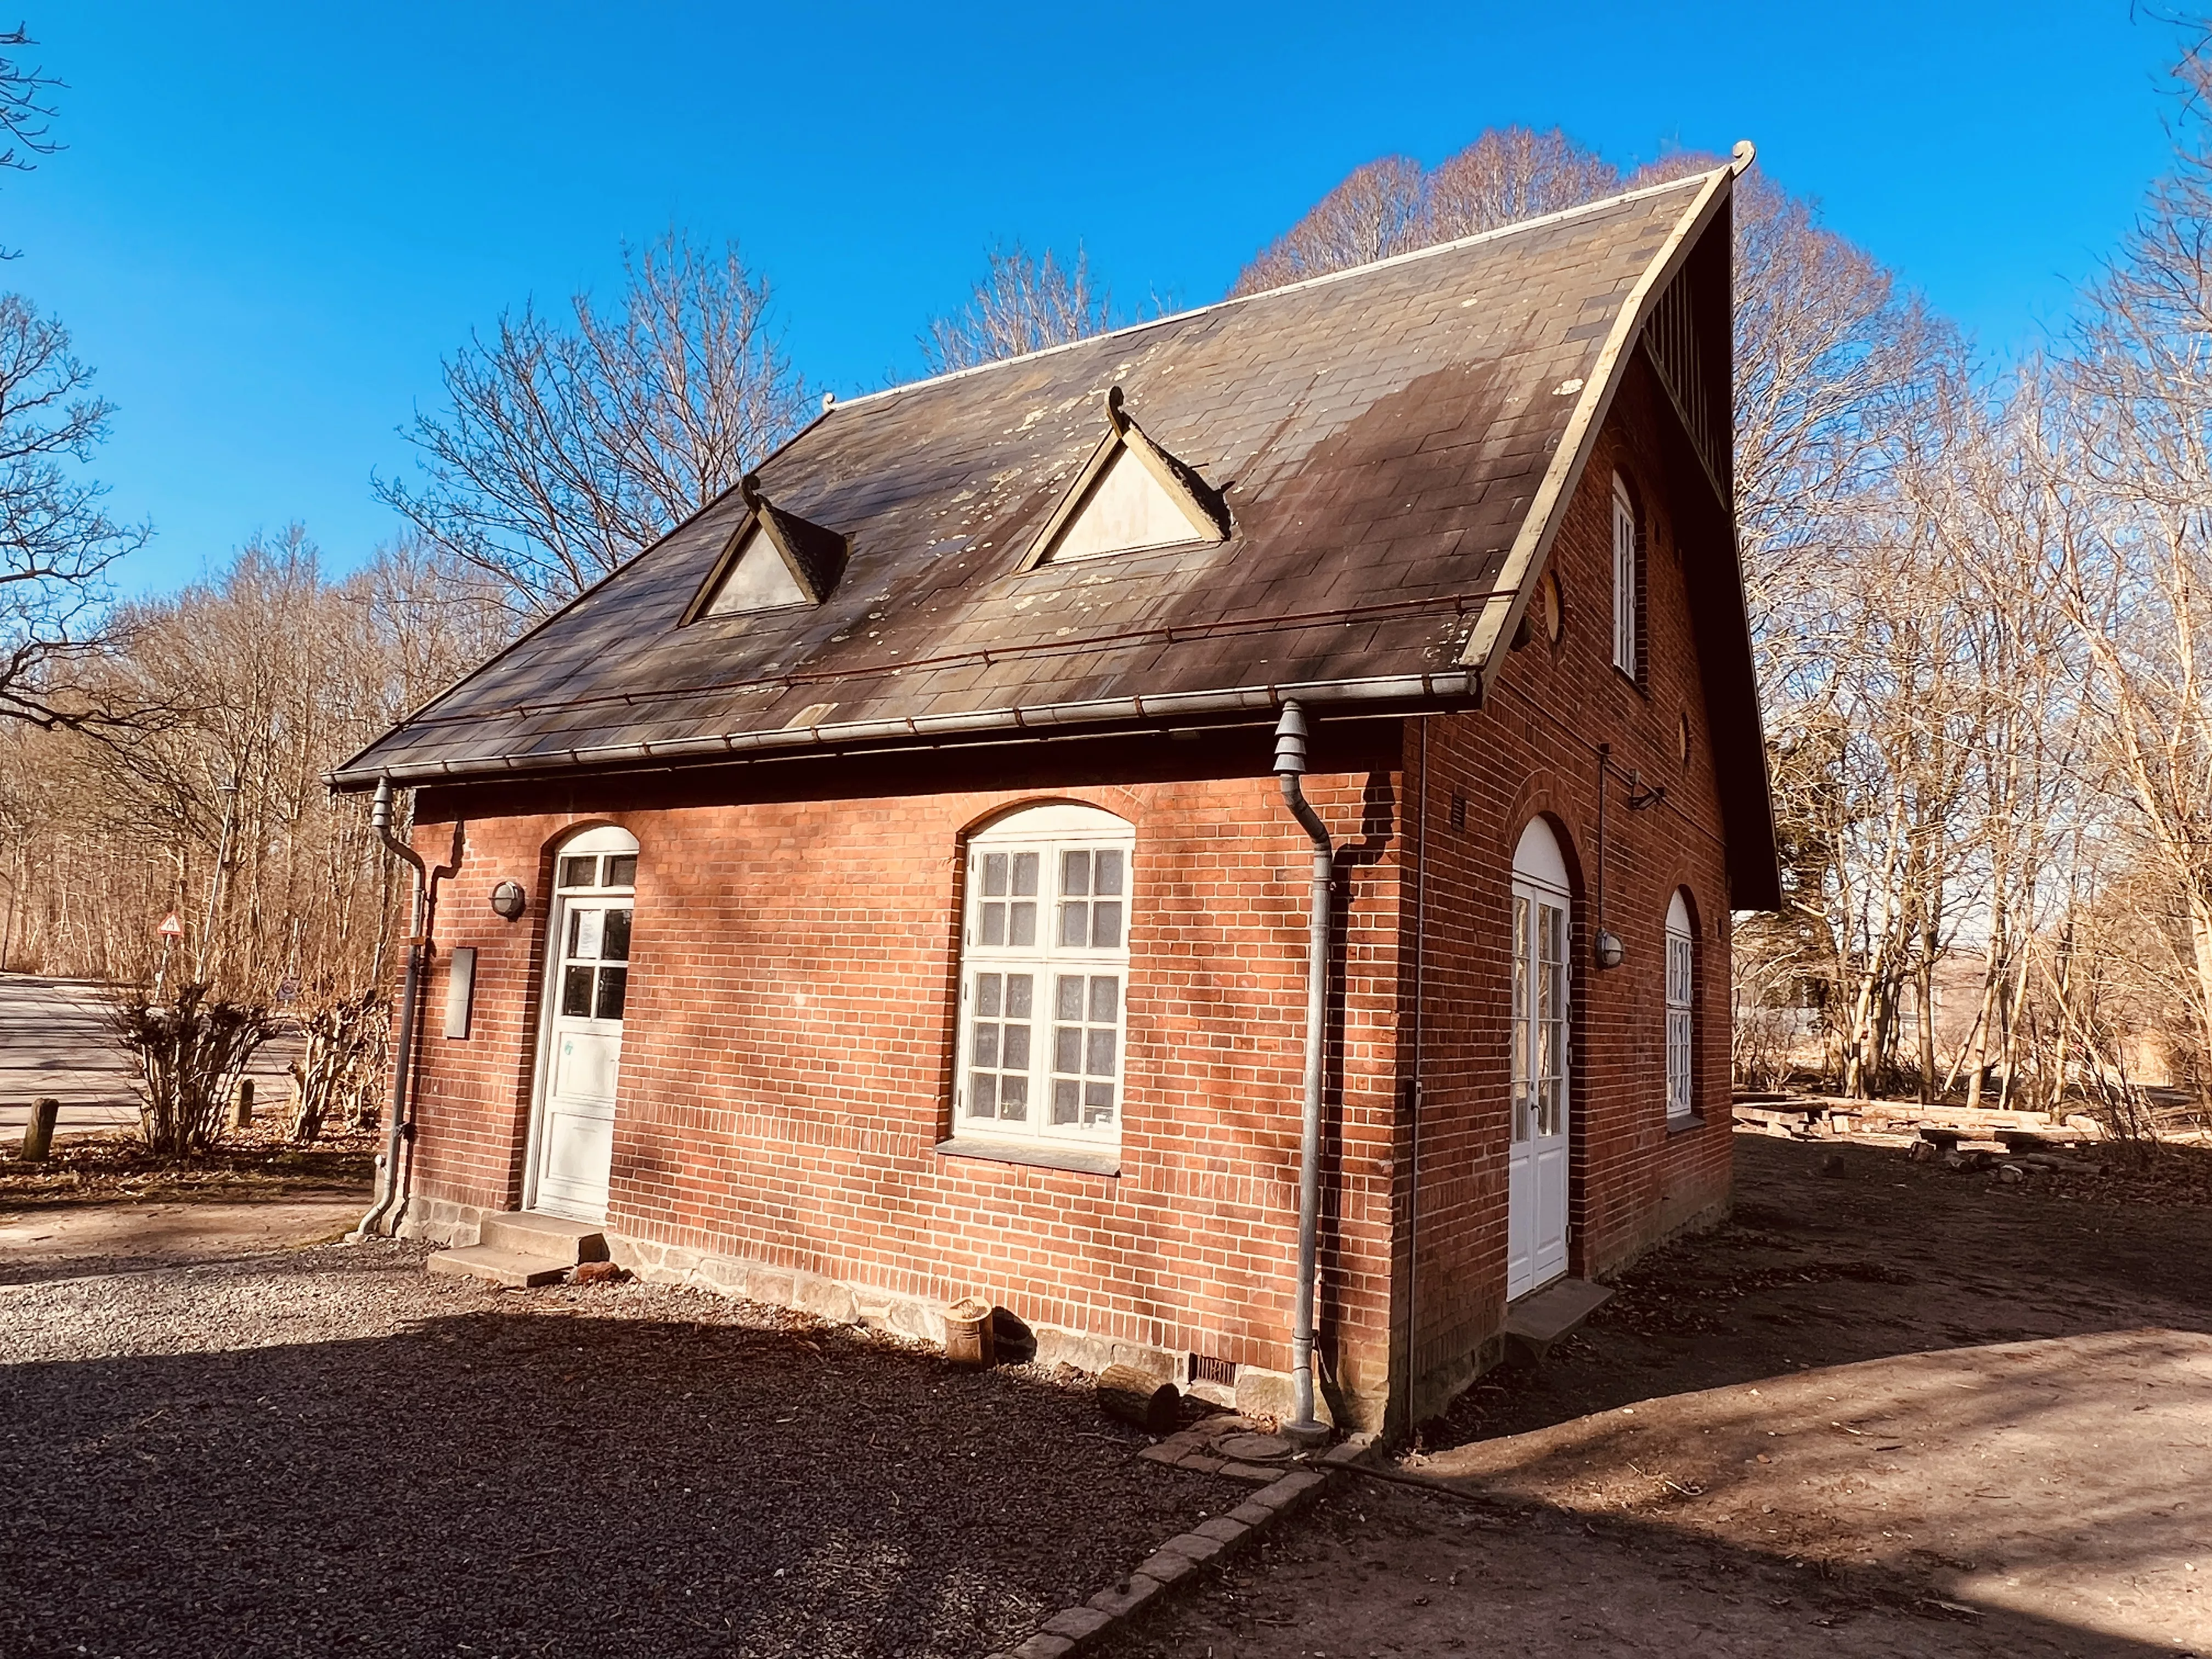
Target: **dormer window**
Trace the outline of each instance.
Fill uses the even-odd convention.
[[[845,537],[770,503],[762,493],[757,476],[747,474],[740,483],[741,495],[749,509],[688,610],[684,622],[823,604],[842,577],[848,550]]]
[[[1109,431],[1040,533],[1019,568],[1025,570],[1046,563],[1070,562],[1124,553],[1218,544],[1226,539],[1232,521],[1223,497],[1190,467],[1152,441],[1126,411],[1122,390],[1115,386],[1106,395]]]

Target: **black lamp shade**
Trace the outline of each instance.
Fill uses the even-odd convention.
[[[527,904],[526,892],[520,884],[511,880],[503,880],[494,888],[490,895],[490,905],[495,913],[505,921],[513,921],[524,914]]]

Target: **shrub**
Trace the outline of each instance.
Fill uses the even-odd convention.
[[[225,1104],[253,1054],[278,1028],[266,1007],[214,998],[206,984],[185,984],[171,1004],[155,1003],[141,990],[127,993],[113,1007],[109,1020],[133,1062],[133,1084],[141,1097],[141,1127],[149,1148],[160,1156],[179,1157],[214,1146],[223,1132]]]

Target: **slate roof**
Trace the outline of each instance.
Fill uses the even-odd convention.
[[[1644,314],[1706,226],[1726,231],[1726,168],[1397,258],[835,405],[758,469],[767,501],[848,538],[849,562],[822,605],[681,623],[749,509],[733,489],[334,773],[337,787],[439,782],[809,749],[883,738],[1221,714],[1297,695],[1317,705],[1358,698],[1466,705],[1494,670]],[[1219,545],[1017,568],[1107,428],[1103,393],[1116,384],[1144,433],[1225,494],[1235,527]]]

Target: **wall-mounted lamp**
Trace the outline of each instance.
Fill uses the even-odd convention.
[[[1623,959],[1625,950],[1623,941],[1618,934],[1601,929],[1596,933],[1592,943],[1593,956],[1596,967],[1609,969],[1619,966]]]
[[[501,918],[510,922],[515,921],[524,914],[527,905],[527,896],[524,889],[514,880],[503,880],[492,890],[489,900],[491,908]]]

